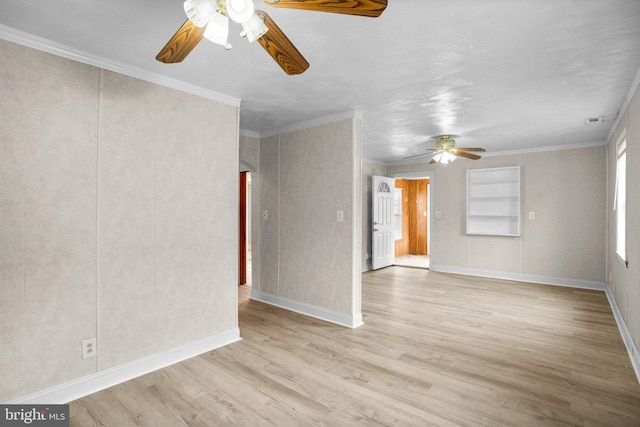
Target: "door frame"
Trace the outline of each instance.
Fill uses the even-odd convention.
[[[388,176],[397,179],[429,179],[429,188],[427,200],[429,211],[428,223],[427,246],[430,259],[433,257],[434,249],[431,238],[433,229],[434,209],[433,197],[434,187],[434,171],[424,171],[420,172],[401,172],[389,174]]]

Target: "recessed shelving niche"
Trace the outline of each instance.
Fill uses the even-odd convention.
[[[481,235],[520,236],[520,166],[512,167],[485,169],[467,170],[467,211],[466,226],[467,234]]]

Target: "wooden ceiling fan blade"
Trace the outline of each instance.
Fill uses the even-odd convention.
[[[186,21],[157,55],[156,60],[165,63],[178,63],[185,59],[186,57],[203,38],[205,27],[201,28],[194,25],[188,18]]]
[[[467,151],[485,152],[486,150],[483,148],[458,148],[458,150]]]
[[[462,149],[456,149],[458,150],[454,150],[454,154],[457,156],[463,157],[474,160],[477,160],[481,158],[481,156],[469,153],[463,151],[459,151]]]
[[[379,17],[387,6],[387,0],[345,0],[341,1],[331,0],[263,0],[267,4],[276,7],[306,10],[362,16],[371,17]]]
[[[256,14],[263,19],[268,31],[261,37],[257,39],[260,44],[284,71],[289,75],[301,74],[310,66],[307,61],[293,44],[269,16],[266,12],[257,10]]]

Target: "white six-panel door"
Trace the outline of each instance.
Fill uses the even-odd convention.
[[[382,177],[373,175],[372,180],[372,267],[374,270],[394,264],[395,256],[394,224],[393,205],[394,191],[395,183],[393,178]]]

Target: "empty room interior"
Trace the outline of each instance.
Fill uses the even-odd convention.
[[[640,425],[640,3],[636,0],[457,0],[295,0],[79,1],[3,0],[0,4],[0,337],[0,401],[7,405],[68,405],[71,426],[368,425],[505,425]]]

